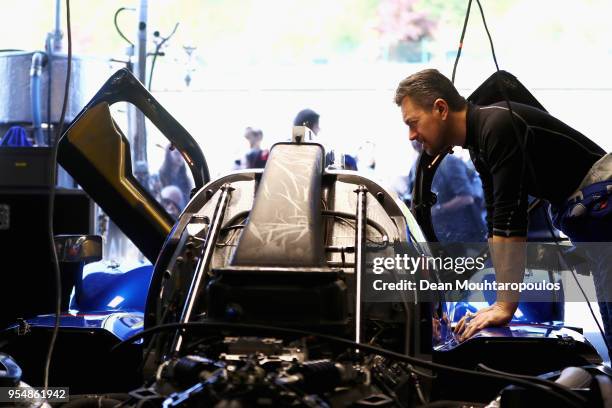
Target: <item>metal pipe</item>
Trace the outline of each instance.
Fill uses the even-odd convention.
[[[42,68],[45,58],[45,54],[41,52],[35,52],[32,57],[30,73],[30,90],[31,106],[33,131],[36,143],[39,146],[43,146],[45,143],[42,131],[41,83]]]
[[[63,35],[61,29],[61,0],[56,0],[55,5],[55,25],[54,30],[52,33],[52,49],[54,53],[58,53],[62,51],[62,39]]]
[[[55,32],[60,32],[61,20],[61,0],[56,0],[55,9]]]
[[[355,252],[355,277],[356,287],[355,324],[355,342],[360,343],[362,331],[361,314],[362,282],[362,274],[365,269],[365,243],[366,239],[367,201],[367,189],[364,185],[360,185],[355,191],[357,194],[356,217]]]
[[[147,47],[148,11],[148,0],[140,0],[139,10],[139,15],[137,33],[136,49],[135,51],[136,59],[134,67],[134,74],[142,84],[146,84],[146,69]],[[145,117],[143,113],[130,104],[128,110],[128,125],[130,137],[130,141],[134,147],[133,160],[147,162],[147,142]]]
[[[215,248],[215,244],[222,226],[225,212],[230,200],[233,188],[230,184],[226,183],[221,188],[222,193],[214,212],[212,224],[208,232],[205,243],[205,247],[196,267],[196,270],[189,289],[183,310],[181,314],[180,323],[187,323],[191,317],[203,278],[210,263]],[[179,352],[182,344],[182,336],[179,329],[176,334],[172,349],[174,353]]]
[[[52,69],[53,61],[53,41],[50,33],[48,33],[45,43],[45,49],[47,56],[47,95],[46,93],[47,101],[46,133],[45,140],[47,145],[51,145],[55,142],[52,137],[52,128],[51,123],[52,119],[52,93],[53,73]]]
[[[146,76],[146,62],[147,52],[146,41],[147,43],[148,4],[148,0],[141,0],[139,7],[139,17],[137,33],[136,52],[137,57],[136,66],[136,76],[141,83],[145,84]]]

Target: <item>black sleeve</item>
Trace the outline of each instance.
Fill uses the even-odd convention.
[[[494,235],[507,237],[514,236],[526,236],[528,220],[527,213],[527,194],[526,175],[527,169],[524,165],[523,151],[520,146],[518,137],[524,137],[525,127],[518,118],[515,122],[520,135],[517,135],[513,127],[509,112],[504,110],[490,119],[493,119],[484,134],[483,143],[485,157],[490,173],[490,182],[492,182],[492,195],[490,186],[486,186],[485,192],[489,191],[487,199],[487,207],[489,230]]]

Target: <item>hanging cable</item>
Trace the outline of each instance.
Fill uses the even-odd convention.
[[[47,55],[48,59],[47,66],[48,75],[47,96],[47,116],[46,139],[47,145],[52,145],[53,141],[53,136],[51,132],[52,113],[51,108],[53,76],[53,71],[52,67],[53,63],[53,51],[51,43],[51,37],[49,33],[45,42],[45,48]]]
[[[135,9],[134,8],[126,7],[121,7],[115,12],[113,20],[115,28],[120,37],[128,43],[130,44],[130,46],[134,47],[134,43],[126,37],[120,28],[118,24],[118,16],[124,11],[135,11]]]
[[[70,18],[70,0],[66,0],[67,46],[68,44],[65,88],[61,114],[56,137],[52,147],[52,153],[50,175],[50,186],[48,208],[48,225],[50,248],[53,260],[53,265],[55,277],[56,300],[55,311],[55,318],[53,330],[46,358],[44,370],[44,385],[45,391],[48,387],[49,383],[50,364],[59,329],[61,308],[61,280],[58,256],[54,241],[54,224],[53,226],[54,212],[55,189],[57,174],[57,159],[58,143],[63,131],[63,127],[65,120],[68,104],[71,73],[72,53],[71,21]]]
[[[177,22],[174,27],[171,33],[166,37],[161,37],[162,39],[156,46],[155,53],[154,51],[153,56],[147,88],[151,92],[152,86],[152,82],[155,65],[157,57],[162,54],[160,52],[161,47],[176,33],[179,23]],[[159,36],[159,33],[156,34]]]
[[[596,316],[588,298],[585,292],[576,275],[575,269],[573,268],[567,260],[563,251],[558,241],[554,232],[553,226],[548,214],[547,212],[545,217],[549,231],[553,239],[556,248],[560,257],[565,263],[569,269],[581,293],[584,298],[589,309],[591,315],[598,328],[599,331],[606,346],[607,350],[610,350],[610,345],[607,340],[603,329]]]
[[[472,0],[469,0],[466,14],[458,47],[457,53],[454,64],[452,74],[452,78],[451,80],[454,85],[456,71],[463,47],[463,43],[464,39],[469,18],[471,8]]]

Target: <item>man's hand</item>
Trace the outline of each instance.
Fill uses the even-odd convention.
[[[459,337],[459,341],[463,341],[469,338],[483,328],[493,326],[502,326],[510,322],[518,304],[506,302],[498,302],[500,303],[495,303],[491,306],[479,310],[474,314],[469,313],[462,317],[455,328],[455,332]]]
[[[515,290],[497,290],[496,302],[491,306],[480,310],[474,315],[470,314],[463,317],[455,328],[455,332],[459,335],[459,340],[464,341],[483,328],[493,326],[501,326],[507,324],[512,318],[517,308],[521,293]],[[522,283],[525,267],[525,247],[526,237],[504,237],[495,235],[489,239],[489,244],[497,282],[502,283]]]

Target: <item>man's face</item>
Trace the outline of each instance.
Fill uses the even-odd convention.
[[[422,108],[413,102],[410,97],[404,97],[401,104],[401,109],[403,120],[409,127],[409,139],[420,143],[428,155],[434,156],[441,152],[448,144],[446,140],[445,127],[446,110],[440,108],[434,103],[430,110]]]

